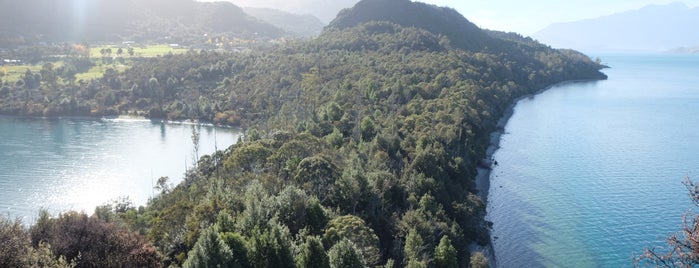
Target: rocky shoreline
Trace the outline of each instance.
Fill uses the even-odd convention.
[[[530,94],[525,95],[514,100],[506,109],[501,118],[497,122],[495,130],[490,133],[490,138],[488,147],[486,150],[486,156],[482,161],[487,162],[492,166],[480,165],[477,169],[477,174],[475,179],[476,187],[479,196],[486,206],[487,211],[488,198],[490,187],[490,176],[493,166],[497,166],[497,160],[493,158],[494,153],[500,148],[501,135],[505,134],[505,128],[509,120],[514,113],[514,109],[519,102],[524,99],[531,98],[548,90],[553,88],[573,83],[582,83],[598,80],[571,80],[557,83]],[[497,267],[497,260],[494,249],[492,235],[489,235],[490,241],[487,245],[483,246],[473,243],[470,248],[471,253],[480,251],[486,256],[491,267]]]

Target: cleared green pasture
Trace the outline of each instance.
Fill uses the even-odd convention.
[[[2,81],[16,81],[20,79],[22,75],[24,75],[27,69],[31,70],[33,72],[37,72],[41,70],[41,65],[7,65],[5,66],[0,66],[0,78],[2,78]],[[1,76],[5,73],[6,71],[6,76]]]
[[[131,60],[129,60],[132,56],[129,55],[127,46],[105,45],[101,46],[95,46],[90,48],[90,54],[96,65],[87,71],[76,75],[76,81],[83,80],[88,80],[101,78],[106,70],[110,68],[114,69],[120,72],[124,71],[130,67]],[[178,54],[184,53],[189,49],[175,47],[165,44],[160,45],[134,46],[134,53],[133,57],[138,57],[145,58],[161,56],[169,53]],[[3,82],[6,81],[14,82],[20,79],[28,69],[34,72],[39,72],[42,67],[41,63],[37,65],[10,65],[0,66],[0,78]],[[112,53],[108,56],[113,57],[120,57],[125,60],[114,60],[113,63],[106,63],[101,60],[102,55],[100,51],[111,47]],[[53,62],[55,69],[62,65],[61,61]],[[122,55],[117,55],[117,51],[121,46],[123,51]]]
[[[166,44],[161,44],[157,45],[140,46],[136,45],[132,46],[134,49],[134,53],[133,57],[153,57],[165,55],[169,53],[178,54],[186,53],[187,49],[178,47],[172,47]],[[105,45],[99,46],[91,47],[90,52],[91,57],[96,58],[102,57],[101,50],[111,48],[112,52],[110,56],[114,57],[118,56],[125,57],[131,57],[128,53],[128,46],[122,45]],[[117,55],[117,50],[121,47],[123,51],[122,55]]]

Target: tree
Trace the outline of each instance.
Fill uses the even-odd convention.
[[[264,146],[263,144],[256,142],[254,143],[249,143],[243,144],[234,151],[229,158],[225,160],[224,165],[225,168],[232,171],[236,171],[251,172],[255,174],[258,174],[263,171],[264,167],[266,166],[267,158],[272,155],[272,151]]]
[[[282,226],[277,223],[272,223],[269,228],[264,230],[256,229],[252,231],[249,243],[250,260],[253,267],[278,267],[282,268],[287,267],[295,267],[295,263],[291,251],[291,244],[288,231]]]
[[[374,137],[376,133],[376,127],[374,121],[369,116],[363,118],[360,124],[360,129],[361,137],[363,141],[371,141]]]
[[[322,201],[326,201],[330,196],[328,195],[334,191],[332,191],[335,181],[339,178],[341,173],[336,165],[322,157],[316,156],[305,158],[299,163],[297,172],[294,178],[295,178],[296,182],[302,185],[308,191],[317,197]]]
[[[20,221],[18,220],[12,221],[4,218],[0,218],[0,242],[0,267],[21,267],[28,266],[28,258],[30,246],[30,240],[28,235],[24,230]]]
[[[232,265],[234,264],[233,255],[231,249],[220,238],[217,227],[213,226],[214,227],[207,228],[200,236],[183,265],[184,268],[196,268],[219,267],[237,267]]]
[[[699,215],[689,215],[685,214],[683,217],[684,226],[680,232],[671,236],[667,240],[667,248],[658,247],[646,248],[643,254],[634,259],[634,265],[638,267],[643,266],[670,267],[696,267],[699,263]],[[692,181],[687,177],[684,182],[684,184],[688,190],[690,198],[694,205],[699,207],[699,185]]]
[[[76,262],[77,267],[116,267],[120,265],[130,267],[158,267],[162,265],[162,257],[138,234],[130,232],[120,225],[110,222],[106,222],[96,217],[88,217],[85,213],[67,212],[56,218],[49,218],[47,213],[42,213],[36,225],[30,230],[32,242],[37,246],[44,242],[50,244],[56,256],[65,256],[66,260]]]
[[[458,268],[457,252],[448,236],[443,236],[435,250],[434,259],[435,266],[438,268]]]
[[[54,67],[52,63],[48,62],[43,65],[41,71],[40,71],[42,78],[42,80],[52,86],[56,86],[55,85],[57,81],[57,75],[54,69]]]
[[[348,268],[367,267],[361,255],[356,248],[354,243],[347,239],[343,239],[332,247],[329,252],[330,267],[335,268]]]
[[[471,268],[488,268],[489,266],[488,260],[482,252],[477,252],[472,255],[470,259],[469,266]]]
[[[378,237],[372,229],[359,217],[352,215],[347,215],[345,216],[341,216],[331,220],[328,224],[323,239],[325,245],[333,245],[345,239],[350,240],[366,264],[371,265],[377,264],[380,258]]]
[[[129,47],[127,50],[127,54],[128,53],[130,57],[133,57],[135,53],[135,51],[133,47]]]
[[[405,258],[405,262],[410,266],[424,266],[425,262],[425,246],[422,238],[418,232],[414,229],[411,229],[406,238],[404,249]]]
[[[232,232],[227,232],[220,234],[223,242],[230,248],[232,256],[232,267],[239,267],[243,268],[250,267],[250,262],[248,256],[247,242],[245,238],[240,235],[240,234]]]
[[[66,81],[68,81],[68,83],[72,85],[74,82],[78,73],[78,70],[74,64],[69,63],[65,63],[63,67],[60,69],[62,70],[60,74],[61,78]]]
[[[317,237],[313,236],[309,236],[301,247],[300,253],[297,256],[296,262],[298,267],[319,268],[326,268],[330,267],[329,258],[322,244],[321,240]]]

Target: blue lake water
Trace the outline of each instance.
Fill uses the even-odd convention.
[[[500,146],[493,156],[500,164],[492,169],[487,218],[494,222],[492,233],[498,267],[632,267],[633,257],[642,253],[645,246],[665,246],[665,238],[682,228],[682,216],[693,208],[682,183],[686,175],[699,182],[699,55],[598,55],[612,69],[603,70],[610,78],[606,81],[576,83],[558,86],[533,97],[521,100],[516,106],[502,136]]]
[[[126,195],[137,205],[143,205],[154,193],[153,184],[159,177],[168,176],[175,185],[180,182],[187,168],[192,166],[195,155],[191,124],[169,124],[147,120],[40,119],[35,118],[0,117],[0,215],[23,218],[25,222],[32,222],[43,207],[53,213],[71,210],[93,213],[94,207]],[[236,129],[196,126],[200,134],[198,155],[210,154],[217,149],[224,149],[236,142],[240,134]]]

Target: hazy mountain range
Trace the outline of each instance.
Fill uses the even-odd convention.
[[[322,22],[327,23],[334,19],[340,10],[354,5],[359,0],[266,0],[262,1],[258,0],[224,0],[229,1],[239,6],[243,7],[266,8],[270,8],[296,14],[309,14],[319,18]],[[221,0],[198,0],[207,2],[216,1],[223,1]]]
[[[666,51],[681,47],[692,47],[699,46],[699,33],[696,29],[699,24],[699,8],[690,8],[681,2],[664,5],[652,5],[639,9],[597,18],[565,23],[556,23],[534,34],[533,37],[554,47],[565,48],[571,48],[586,51]]]
[[[249,9],[245,10],[230,2],[199,2],[192,0],[92,0],[88,1],[72,0],[0,0],[0,47],[8,47],[39,42],[110,42],[127,41],[195,44],[204,42],[208,36],[226,35],[230,37],[253,38],[276,38],[284,36],[311,36],[319,34],[324,25],[319,19],[308,15],[304,16],[266,9]]]
[[[202,3],[191,0],[92,0],[88,1],[68,0],[0,0],[0,44],[16,41],[30,42],[34,41],[57,42],[67,41],[80,42],[107,42],[125,40],[167,42],[183,43],[201,41],[205,34],[212,35],[223,34],[237,36],[259,36],[275,38],[283,35],[284,31],[247,14],[239,7],[229,2]]]
[[[324,23],[318,18],[312,15],[299,15],[274,9],[266,8],[261,8],[245,7],[244,11],[252,16],[260,19],[297,36],[304,37],[309,37],[316,36],[321,33],[326,24]]]

